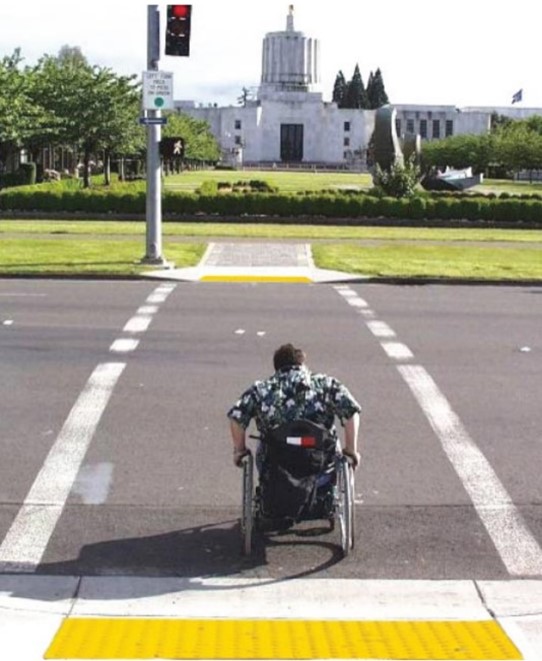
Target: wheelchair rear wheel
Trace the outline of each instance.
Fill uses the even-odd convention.
[[[253,491],[253,465],[254,461],[251,452],[243,458],[243,474],[242,505],[241,529],[242,539],[242,550],[245,555],[250,555],[252,548],[252,537],[254,525],[254,513],[253,502],[254,498]]]
[[[354,547],[354,471],[347,458],[342,456],[339,461],[337,476],[337,500],[336,517],[338,525],[340,537],[340,545],[345,557]]]

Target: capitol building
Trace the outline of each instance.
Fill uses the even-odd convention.
[[[295,29],[293,7],[289,7],[285,30],[266,34],[263,41],[261,81],[254,99],[247,99],[242,105],[223,107],[198,107],[192,102],[179,101],[174,104],[177,109],[195,118],[207,121],[222,150],[224,161],[237,166],[271,166],[290,165],[361,169],[365,168],[367,147],[374,128],[376,110],[338,108],[336,103],[324,100],[322,94],[315,90],[320,82],[320,42]],[[542,114],[542,109],[480,107],[460,108],[450,105],[422,105],[392,104],[397,113],[397,135],[419,134],[422,140],[440,139],[458,134],[483,134],[489,131],[492,112],[518,119],[535,114]]]

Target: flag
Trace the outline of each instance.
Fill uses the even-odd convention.
[[[512,100],[512,104],[516,103],[521,101],[522,99],[523,90],[521,89],[520,89],[513,95]]]

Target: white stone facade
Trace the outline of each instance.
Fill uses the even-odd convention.
[[[300,94],[298,100],[290,93],[287,98],[267,99],[251,103],[244,107],[202,108],[184,111],[191,115],[208,122],[215,137],[230,160],[241,159],[244,164],[258,163],[279,164],[284,160],[281,155],[281,125],[297,125],[303,127],[303,144],[301,162],[309,164],[320,164],[345,165],[361,158],[374,128],[374,111],[362,111],[339,109],[336,104],[323,102],[320,95]]]
[[[290,6],[285,31],[268,33],[263,40],[261,81],[256,100],[247,101],[244,106],[216,107],[197,107],[192,103],[176,102],[175,107],[196,118],[206,120],[222,149],[224,160],[236,165],[298,163],[313,165],[362,169],[365,165],[366,151],[374,128],[375,110],[339,109],[336,103],[324,101],[321,93],[315,90],[320,80],[320,54],[318,41],[294,30],[293,6]],[[397,114],[397,129],[400,136],[410,133],[419,134],[423,140],[441,139],[451,135],[470,134],[483,134],[489,131],[492,111],[518,118],[542,113],[542,109],[498,108],[471,108],[459,109],[454,106],[394,104]]]

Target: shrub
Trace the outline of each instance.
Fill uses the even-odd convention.
[[[381,190],[386,195],[397,198],[410,197],[414,196],[420,177],[420,170],[413,162],[402,165],[399,161],[392,164],[389,170],[383,170],[377,163],[373,177],[374,184],[377,190]]]
[[[270,185],[267,181],[261,180],[250,180],[249,185],[252,190],[262,192],[278,192],[278,188]]]
[[[425,198],[418,196],[412,198],[410,198],[408,206],[406,209],[406,217],[418,220],[422,219],[426,217],[427,207],[427,203]]]
[[[542,202],[537,199],[516,197],[505,199],[463,195],[421,195],[404,199],[382,195],[376,196],[363,193],[345,195],[341,192],[294,194],[279,194],[274,192],[236,193],[202,192],[203,186],[197,194],[168,190],[163,193],[162,208],[164,213],[187,216],[201,214],[223,216],[258,216],[296,218],[296,222],[335,222],[340,223],[342,219],[351,219],[350,224],[361,218],[384,218],[416,221],[431,220],[455,221],[460,220],[502,223],[542,223]],[[77,213],[124,214],[145,214],[145,186],[139,183],[87,189],[65,187],[59,182],[53,184],[6,188],[0,191],[0,209],[5,210]]]
[[[221,190],[225,188],[230,188],[230,184],[226,182],[204,181],[197,191],[204,195],[211,195],[216,194],[218,190]]]

